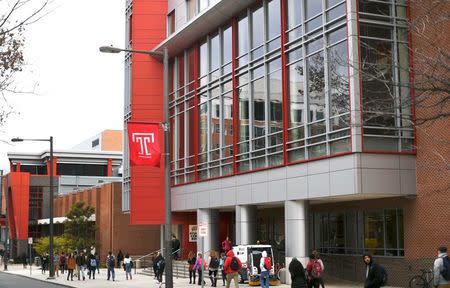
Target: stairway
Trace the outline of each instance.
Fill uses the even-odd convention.
[[[173,266],[173,277],[176,278],[189,278],[189,268],[188,270],[189,265],[186,260],[175,260],[172,262]],[[154,276],[153,269],[152,267],[149,267],[142,269],[140,273],[139,271],[138,274],[146,275],[150,276]]]

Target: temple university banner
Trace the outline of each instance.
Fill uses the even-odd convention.
[[[165,220],[165,201],[164,178],[164,161],[161,156],[164,133],[158,123],[129,122],[127,127],[128,131],[129,154],[130,164],[130,224],[163,224]]]
[[[159,124],[157,123],[135,123],[129,122],[127,128],[128,126],[128,132],[129,152],[130,162],[131,166],[143,165],[150,166],[154,166],[159,167],[160,163],[161,156],[161,152],[159,146],[158,136]]]

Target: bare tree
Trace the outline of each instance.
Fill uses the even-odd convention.
[[[4,124],[7,118],[13,111],[12,107],[7,102],[6,92],[17,93],[23,92],[16,89],[14,82],[16,73],[21,71],[24,64],[23,48],[25,44],[24,32],[26,27],[34,23],[45,15],[45,9],[49,3],[49,0],[2,0],[0,3],[0,11],[4,11],[0,16],[0,106],[0,127]]]

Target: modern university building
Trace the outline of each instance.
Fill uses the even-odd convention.
[[[293,256],[305,259],[313,248],[321,251],[329,275],[352,280],[362,280],[365,272],[361,254],[370,252],[388,269],[391,285],[402,285],[421,268],[426,267],[435,256],[437,246],[450,244],[450,235],[441,228],[450,225],[448,164],[440,158],[450,155],[450,149],[429,135],[449,139],[448,119],[439,119],[426,127],[418,128],[414,120],[427,112],[413,107],[413,66],[418,56],[412,52],[426,43],[409,29],[409,23],[424,12],[415,1],[373,0],[176,0],[162,1],[126,0],[126,49],[161,51],[166,47],[169,54],[169,90],[171,139],[171,197],[173,231],[181,241],[184,256],[190,250],[201,250],[200,240],[190,238],[190,229],[203,222],[209,226],[203,249],[219,249],[220,243],[228,234],[236,244],[252,244],[259,240],[274,246],[276,262],[287,264]],[[125,122],[158,122],[163,120],[163,66],[159,59],[144,54],[128,53],[125,57]],[[165,209],[158,205],[164,185],[163,168],[129,167],[128,148],[125,144],[123,210],[131,212],[131,222],[135,224],[152,223],[152,213]],[[429,32],[448,40],[437,26]]]

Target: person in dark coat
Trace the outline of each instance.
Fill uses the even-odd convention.
[[[291,288],[306,288],[308,287],[307,282],[305,271],[305,270],[302,264],[298,259],[294,257],[289,265],[289,271],[291,275],[291,281],[292,279]]]
[[[156,269],[156,277],[158,282],[161,283],[162,283],[162,278],[165,266],[165,260],[161,253],[158,252],[158,254],[156,258],[155,257]]]
[[[117,255],[117,266],[119,269],[122,265],[123,259],[124,261],[124,256],[121,250],[120,249]]]
[[[381,287],[382,281],[383,283],[381,269],[379,265],[373,261],[372,257],[370,254],[366,254],[364,255],[363,256],[363,260],[366,265],[365,277],[364,288],[377,288]]]

